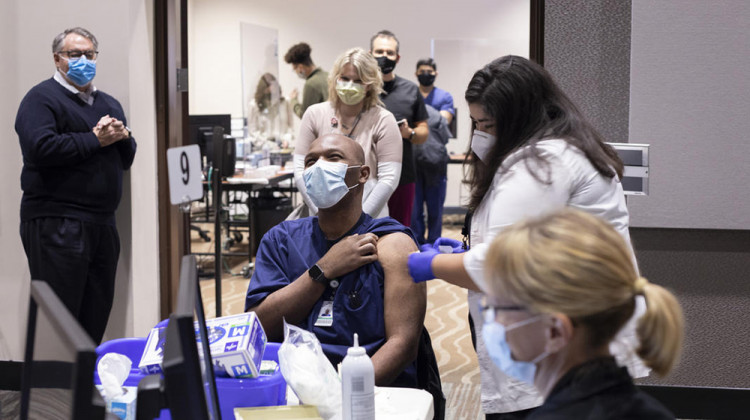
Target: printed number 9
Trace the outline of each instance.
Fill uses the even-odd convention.
[[[183,175],[182,180],[185,185],[187,185],[189,181],[189,163],[188,158],[186,152],[183,151],[180,156],[180,160],[181,168]]]

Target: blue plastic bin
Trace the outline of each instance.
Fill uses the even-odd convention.
[[[224,377],[216,377],[216,383],[222,419],[234,419],[233,408],[239,407],[286,405],[286,383],[279,369],[275,374],[267,376],[263,375],[250,379],[239,379]],[[137,367],[146,344],[146,338],[124,338],[111,340],[100,345],[96,350],[99,357],[109,352],[114,352],[126,355],[134,362],[128,378],[125,382],[125,386],[138,386],[139,381],[145,376]],[[265,348],[263,360],[272,360],[278,363],[278,355],[279,343],[268,342]],[[159,420],[171,420],[168,410],[163,410]],[[99,375],[95,372],[95,384],[100,384]]]

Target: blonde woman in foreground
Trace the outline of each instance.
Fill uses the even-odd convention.
[[[626,369],[617,365],[609,350],[609,342],[633,314],[636,296],[645,296],[647,311],[638,321],[637,332],[640,343],[637,354],[653,371],[662,376],[671,370],[680,355],[683,339],[684,318],[679,303],[669,291],[638,276],[628,247],[620,234],[608,223],[584,212],[568,208],[542,217],[521,222],[506,229],[494,239],[487,254],[485,271],[488,287],[482,309],[484,320],[482,337],[493,362],[506,374],[533,385],[544,398],[544,404],[529,415],[528,420],[553,419],[674,419],[673,415],[658,402],[638,389]]]

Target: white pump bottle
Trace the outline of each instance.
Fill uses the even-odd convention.
[[[359,346],[358,340],[358,336],[355,332],[353,347],[348,348],[346,357],[344,359],[341,366],[342,374],[342,396],[343,420],[375,420],[374,389],[374,370],[372,362],[364,348]]]

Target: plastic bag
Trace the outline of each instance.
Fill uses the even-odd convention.
[[[282,374],[288,384],[299,398],[300,402],[317,406],[320,416],[327,420],[340,420],[342,399],[340,380],[335,370],[323,352],[320,343],[314,334],[284,321],[284,340],[278,351],[279,362]]]

